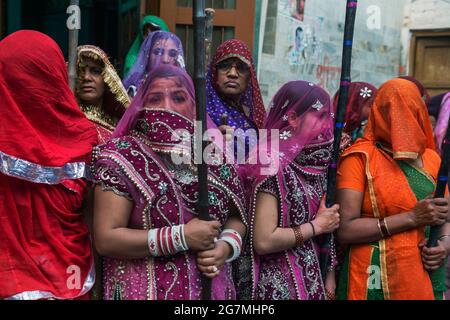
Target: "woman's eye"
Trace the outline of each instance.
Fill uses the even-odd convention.
[[[92,69],[92,74],[97,75],[99,75],[103,72],[101,70],[96,68],[97,69]]]
[[[184,95],[180,94],[176,95],[174,97],[174,102],[179,103],[184,103],[186,101],[186,97]]]
[[[161,102],[161,97],[159,96],[151,96],[153,97],[149,97],[147,101],[148,104],[157,104]]]

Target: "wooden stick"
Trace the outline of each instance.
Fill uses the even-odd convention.
[[[208,175],[208,166],[203,156],[207,143],[203,138],[204,134],[207,130],[206,105],[206,86],[205,61],[206,47],[205,43],[206,35],[206,27],[205,0],[194,0],[193,5],[194,37],[194,50],[195,54],[194,61],[194,80],[196,96],[197,118],[197,122],[201,123],[202,150],[195,150],[201,153],[201,160],[198,166],[198,182],[199,188],[198,203],[199,219],[208,221],[211,220],[209,214],[208,183],[207,179]],[[202,279],[202,296],[203,300],[211,300],[211,280],[203,276]],[[197,141],[195,148],[199,145]]]
[[[438,176],[437,186],[436,187],[435,198],[441,198],[445,197],[445,192],[448,181],[450,163],[450,116],[449,118],[448,125],[445,137],[441,148],[442,150],[442,160]],[[427,247],[435,247],[439,244],[437,242],[439,237],[442,226],[433,226],[430,230],[429,241],[428,239]]]
[[[69,31],[69,37],[68,60],[69,85],[73,92],[75,92],[77,77],[77,50],[79,39],[79,26],[70,26]],[[79,0],[70,0],[70,7],[75,6],[79,7]],[[81,19],[81,16],[79,16],[74,19]],[[75,14],[79,14],[79,11],[76,11]],[[67,13],[70,13],[69,9]],[[81,21],[78,22],[81,24]]]
[[[340,152],[340,143],[345,119],[346,107],[348,102],[349,88],[351,81],[351,65],[354,31],[357,8],[357,0],[347,0],[347,4],[345,24],[344,39],[342,62],[342,71],[341,76],[340,91],[336,116],[334,136],[333,154],[331,164],[328,171],[326,204],[330,208],[335,202],[337,168]],[[325,235],[320,256],[320,260],[322,276],[325,281],[330,261],[330,255],[329,255],[331,239],[332,235],[330,234]]]

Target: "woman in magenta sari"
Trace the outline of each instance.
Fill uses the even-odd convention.
[[[174,66],[160,66],[152,72],[119,124],[111,142],[96,151],[95,179],[97,183],[94,216],[94,233],[96,246],[100,253],[105,256],[104,269],[104,299],[149,300],[196,300],[201,298],[201,273],[212,279],[212,299],[235,299],[236,294],[232,276],[231,262],[239,257],[246,230],[242,188],[234,167],[213,162],[209,167],[209,193],[210,213],[214,220],[207,223],[198,219],[197,206],[198,184],[196,168],[191,161],[191,138],[194,132],[195,104],[193,83],[185,71]]]
[[[434,131],[436,139],[438,152],[442,155],[443,149],[443,145],[445,136],[448,126],[448,121],[450,114],[450,93],[448,93],[443,96],[439,113],[439,115],[437,118],[436,125]]]
[[[265,124],[265,129],[272,130],[268,133],[270,145],[260,140],[259,145],[259,156],[265,154],[272,167],[266,167],[262,164],[251,165],[247,169],[247,175],[255,178],[251,199],[250,241],[253,248],[253,277],[251,286],[253,299],[275,300],[320,300],[334,297],[335,283],[334,274],[335,258],[329,270],[325,284],[319,266],[319,252],[320,236],[335,231],[339,225],[338,205],[326,210],[324,202],[327,169],[330,161],[333,138],[333,123],[330,97],[324,90],[314,84],[302,81],[293,81],[283,86],[275,96]],[[335,257],[333,244],[331,256]],[[249,160],[254,160],[252,152]]]

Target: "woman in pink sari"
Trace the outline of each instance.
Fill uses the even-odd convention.
[[[443,97],[442,101],[441,106],[434,131],[435,133],[438,151],[442,154],[444,138],[448,127],[448,121],[450,114],[450,93],[448,93]]]
[[[259,143],[258,156],[265,155],[267,159],[260,158],[258,163],[246,167],[246,175],[254,179],[251,197],[250,226],[250,241],[253,249],[252,260],[253,279],[250,287],[253,299],[274,300],[320,300],[333,298],[335,286],[334,272],[335,258],[329,268],[324,282],[319,265],[319,245],[321,241],[321,235],[333,232],[339,225],[338,205],[325,209],[323,197],[325,193],[327,167],[331,159],[331,151],[333,139],[333,129],[332,106],[329,95],[322,89],[314,84],[302,81],[293,81],[283,86],[275,96],[265,124],[265,129],[269,130],[267,144],[262,138]],[[251,153],[249,161],[253,161],[255,153]],[[331,255],[335,257],[333,244]],[[264,167],[263,162],[271,164]]]
[[[208,194],[212,221],[207,222],[198,220],[198,184],[196,168],[191,160],[191,138],[194,132],[195,104],[193,82],[185,71],[173,66],[160,66],[151,73],[119,124],[112,141],[96,151],[95,179],[98,185],[95,192],[94,231],[95,242],[98,250],[104,257],[104,299],[149,300],[200,300],[202,291],[201,274],[212,279],[212,299],[235,299],[236,293],[232,277],[232,262],[238,258],[242,249],[242,238],[246,235],[245,210],[241,202],[244,197],[240,181],[233,166],[213,162],[209,167],[209,179]]]

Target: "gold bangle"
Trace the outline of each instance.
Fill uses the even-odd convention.
[[[301,226],[296,226],[298,227],[292,228],[294,232],[296,241],[296,246],[299,247],[303,245],[304,241],[304,239],[303,235],[301,231]]]
[[[325,289],[325,293],[327,300],[336,300],[336,296],[335,294],[330,292],[329,290]]]
[[[382,239],[385,237],[383,232],[381,228],[380,221],[379,219],[377,223],[379,231],[379,232],[381,236]]]
[[[379,219],[379,225],[382,232],[383,238],[387,237],[391,235],[387,227],[386,223],[386,219],[384,217],[383,219]]]
[[[383,220],[383,225],[384,223],[385,230],[388,236],[391,236],[391,234],[388,227],[387,222],[385,217]]]

